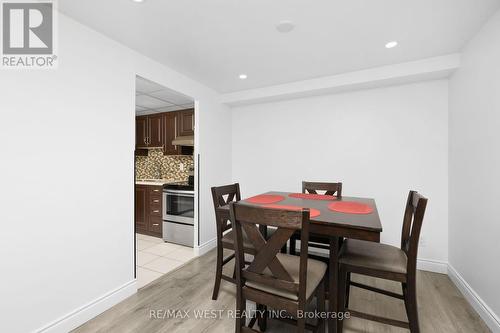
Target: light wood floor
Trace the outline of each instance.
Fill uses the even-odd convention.
[[[139,290],[137,294],[129,298],[78,328],[73,332],[139,332],[143,333],[170,332],[234,332],[234,319],[227,317],[228,311],[235,308],[235,286],[223,280],[218,300],[212,302],[211,297],[214,279],[215,259],[215,251],[211,252],[190,262],[184,266],[156,280]],[[471,307],[446,275],[418,271],[418,294],[421,332],[491,332]],[[404,307],[402,301],[356,288],[352,288],[350,306],[355,309],[406,321]],[[344,332],[410,332],[405,330],[355,318],[345,321]],[[190,311],[191,318],[163,319],[150,318],[150,310],[168,310],[170,309]],[[398,286],[389,282],[357,276],[353,280],[360,281],[399,292]],[[223,310],[220,319],[196,319],[193,315],[194,310]],[[281,322],[270,320],[266,332],[294,332],[294,327]],[[231,267],[226,267],[227,271],[231,273]]]

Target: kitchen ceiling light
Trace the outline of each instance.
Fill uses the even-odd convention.
[[[384,46],[389,49],[396,47],[398,44],[398,42],[397,41],[391,41],[389,42]]]
[[[279,32],[283,33],[287,33],[293,30],[295,26],[292,21],[285,20],[284,21],[280,21],[276,26],[276,28]]]
[[[142,3],[145,1],[143,0],[131,0],[134,2],[138,3]]]
[[[240,74],[239,77],[242,81],[243,80],[247,79],[247,75],[245,74]]]

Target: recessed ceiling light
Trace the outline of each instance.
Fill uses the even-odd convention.
[[[280,21],[276,26],[276,28],[279,32],[283,33],[287,33],[293,30],[295,26],[292,21],[285,20],[284,21]]]
[[[398,42],[397,41],[391,41],[389,42],[384,46],[389,49],[396,47],[398,44]]]
[[[243,80],[247,79],[247,75],[245,74],[241,74],[240,73],[239,78]]]
[[[145,1],[143,0],[131,0],[134,2],[138,3],[142,3]]]

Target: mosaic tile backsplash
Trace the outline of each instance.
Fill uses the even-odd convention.
[[[193,156],[183,155],[172,155],[164,156],[162,149],[150,149],[147,156],[135,156],[136,170],[136,179],[167,179],[175,181],[187,181],[189,168],[194,166]],[[179,164],[184,163],[184,169],[182,172]]]

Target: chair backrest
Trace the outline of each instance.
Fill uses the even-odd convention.
[[[415,191],[410,191],[408,196],[404,215],[401,240],[401,249],[407,254],[408,260],[408,272],[414,272],[416,269],[416,265],[418,249],[418,244],[422,225],[427,203],[427,199]]]
[[[336,183],[318,182],[314,182],[302,181],[302,193],[305,193],[318,194],[317,191],[325,191],[324,195],[336,195],[339,197],[343,196],[342,195],[342,183],[340,182]]]
[[[234,224],[236,248],[237,282],[239,287],[243,286],[246,280],[266,285],[292,293],[297,296],[299,300],[304,300],[306,289],[309,230],[309,209],[305,208],[299,211],[283,210],[252,206],[241,203],[230,203],[230,210],[231,220]],[[281,249],[297,230],[301,230],[301,241],[299,275],[299,280],[295,281],[277,256]],[[252,261],[249,266],[245,268],[243,239],[242,234],[244,230],[249,240],[253,245],[256,252]],[[278,227],[271,237],[267,241],[259,231],[258,225]],[[267,267],[272,277],[263,273]]]
[[[231,228],[231,224],[227,218],[222,218],[217,209],[228,204],[235,201],[240,201],[241,197],[239,183],[232,184],[216,187],[211,188],[214,207],[216,218],[218,233],[222,233],[226,230]]]

